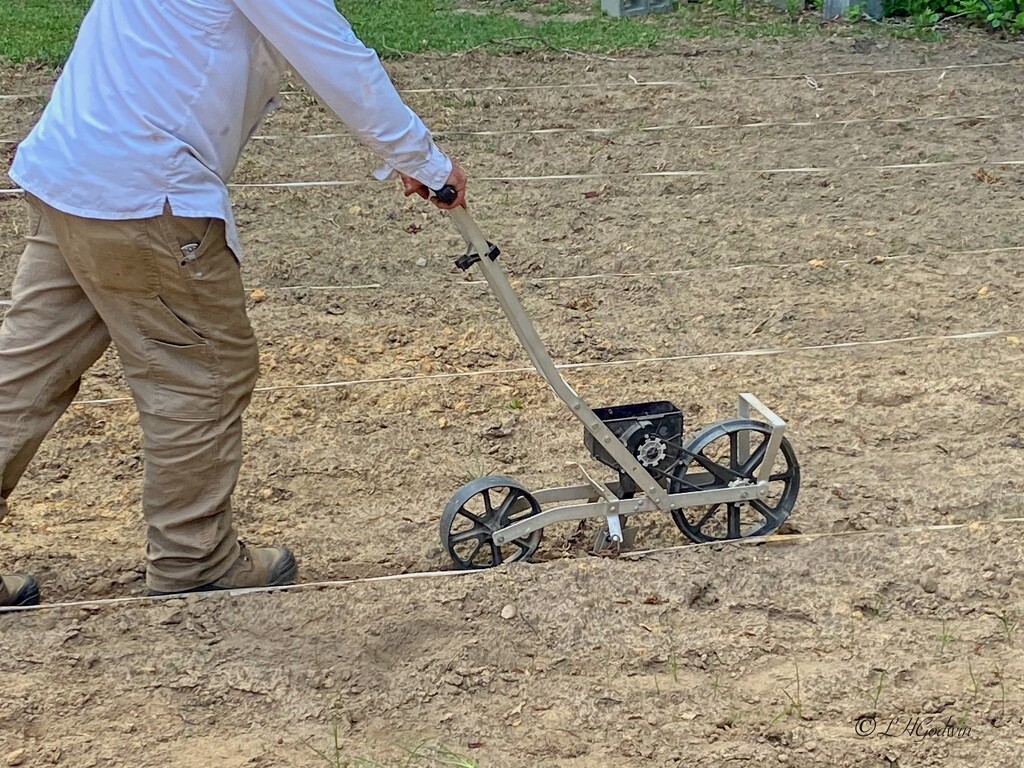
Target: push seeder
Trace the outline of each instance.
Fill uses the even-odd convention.
[[[668,512],[681,531],[694,542],[720,541],[769,535],[780,527],[794,507],[800,486],[800,469],[792,446],[784,436],[786,424],[752,394],[739,394],[737,417],[712,424],[685,441],[683,435],[684,422],[681,410],[666,400],[593,409],[564,381],[497,260],[499,252],[463,207],[448,212],[467,245],[467,253],[456,262],[463,270],[478,266],[535,367],[556,395],[583,424],[585,447],[595,459],[618,473],[618,479],[604,482],[580,468],[586,483],[531,492],[509,476],[484,476],[464,484],[450,499],[441,517],[440,533],[443,546],[459,569],[478,569],[530,558],[538,549],[544,529],[550,524],[596,518],[606,522],[594,547],[616,551],[631,544],[629,530],[622,525],[625,517],[648,512]],[[436,194],[441,201],[454,200],[454,190],[445,187]]]

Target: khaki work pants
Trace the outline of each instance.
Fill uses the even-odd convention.
[[[8,498],[48,432],[75,398],[82,374],[96,362],[113,340],[140,416],[144,451],[143,510],[147,526],[147,586],[158,591],[178,591],[203,585],[220,578],[237,559],[238,549],[230,502],[242,461],[241,416],[250,399],[258,371],[258,348],[248,319],[238,263],[227,245],[223,220],[174,217],[168,207],[162,216],[128,221],[93,220],[62,213],[29,195],[30,232],[13,285],[13,302],[0,327],[0,519],[6,512]],[[190,254],[185,246],[199,244]]]

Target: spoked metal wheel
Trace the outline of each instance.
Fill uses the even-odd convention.
[[[800,468],[790,442],[783,437],[768,479],[768,494],[761,499],[692,507],[671,511],[674,522],[687,537],[700,543],[767,535],[778,529],[787,518],[795,505],[800,483]],[[685,449],[683,459],[672,473],[669,493],[729,488],[758,481],[756,477],[763,462],[772,429],[768,424],[744,419],[735,419],[714,424],[697,435]]]
[[[540,504],[519,484],[510,478],[499,476],[489,476],[476,479],[464,485],[452,496],[441,517],[440,532],[442,542],[458,569],[485,569],[507,562],[530,559],[539,546],[543,532],[539,529],[528,536],[512,540],[500,546],[493,541],[494,532],[541,512]]]

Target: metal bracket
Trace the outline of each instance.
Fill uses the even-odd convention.
[[[620,536],[621,540],[616,539],[615,534],[606,528],[600,529],[595,538],[592,551],[596,554],[600,554],[610,550],[617,554],[634,548],[638,530],[636,526],[628,526],[621,529]]]
[[[460,270],[465,271],[469,269],[474,265],[480,262],[481,258],[479,254],[471,244],[466,254],[456,259],[455,264]],[[496,260],[500,254],[500,249],[492,243],[488,242],[488,250],[487,257],[492,261]]]
[[[607,513],[605,517],[607,527],[599,532],[594,545],[594,552],[600,552],[611,544],[620,548],[626,547],[626,533],[623,528],[619,512],[620,508],[620,499],[608,486],[592,477],[582,465],[575,464],[596,493],[604,499],[607,505]],[[635,539],[636,530],[633,528],[631,539]]]
[[[750,393],[741,393],[738,399],[737,416],[742,419],[750,419],[751,409],[755,410],[768,422],[772,429],[762,462],[758,470],[756,478],[759,483],[768,482],[786,427],[786,422],[779,417],[758,398]],[[744,462],[749,456],[749,436],[746,432],[738,436],[737,455],[737,461]]]

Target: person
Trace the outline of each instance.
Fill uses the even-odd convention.
[[[376,54],[361,42],[331,0],[94,0],[82,23],[75,44],[41,118],[18,148],[9,175],[24,191],[30,215],[28,237],[12,287],[12,302],[0,328],[0,519],[7,511],[9,497],[47,433],[76,396],[82,376],[113,342],[140,418],[144,451],[143,510],[147,528],[146,579],[150,594],[283,585],[297,577],[296,559],[285,546],[250,547],[238,541],[230,502],[243,455],[241,417],[250,400],[258,370],[257,343],[247,317],[239,263],[241,252],[226,185],[242,150],[263,116],[275,106],[283,71],[288,65],[360,140],[387,163],[376,176],[399,175],[406,195],[418,194],[445,209],[465,204],[466,174],[434,142],[422,120],[404,104]],[[32,576],[9,574],[0,581],[0,606],[36,604],[40,591]],[[456,200],[445,205],[429,194],[448,184],[456,189]]]

